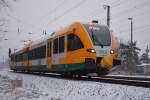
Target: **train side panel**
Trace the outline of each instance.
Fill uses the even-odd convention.
[[[33,43],[29,45],[21,50],[20,50],[22,58],[17,61],[16,62],[17,57],[11,64],[11,69],[34,72],[34,71],[39,72],[81,72],[79,71],[88,72],[97,71],[98,68],[105,69],[109,69],[113,65],[115,60],[116,60],[116,56],[114,52],[110,54],[111,50],[115,51],[116,46],[115,39],[112,33],[110,34],[111,38],[111,45],[103,46],[105,47],[100,46],[96,46],[94,45],[90,35],[82,24],[78,22],[77,22],[64,29],[54,33],[54,35],[51,35],[51,37],[39,43]],[[101,51],[107,51],[107,54],[103,55],[100,54]],[[94,50],[94,52],[92,51],[90,50]],[[15,55],[20,55],[18,54],[17,54]]]
[[[60,56],[64,54],[60,53],[58,53],[52,56],[54,57],[51,58],[55,58],[52,60],[54,60],[56,57],[58,61],[56,62],[53,61],[52,64],[53,64],[53,69],[51,70],[56,71],[74,71],[83,70],[89,69],[87,68],[87,67],[85,63],[85,59],[88,58],[92,59],[94,60],[95,58],[96,60],[94,52],[93,54],[89,53],[85,50],[90,49],[92,48],[92,44],[89,38],[89,37],[82,27],[80,23],[76,23],[72,25],[69,28],[69,30],[67,30],[64,36],[65,36],[64,53],[65,56]],[[68,47],[70,42],[74,42],[70,39],[70,40],[69,42],[69,38],[73,37],[74,35],[77,39],[78,37],[79,42],[77,42],[82,44],[76,44],[82,46],[80,47],[76,50],[71,50],[72,49],[74,48],[69,47]],[[94,69],[92,65],[91,68],[89,68],[90,69]],[[55,37],[58,38],[62,36],[60,36]],[[53,42],[55,39],[54,37]],[[70,49],[69,51],[68,49],[70,48]],[[60,34],[59,32],[58,34]],[[54,43],[53,44],[54,46]]]

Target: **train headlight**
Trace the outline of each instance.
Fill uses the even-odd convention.
[[[90,52],[95,53],[95,50],[93,49],[90,50],[92,51]]]
[[[114,54],[116,52],[114,50],[110,50],[110,54]]]
[[[91,53],[94,53],[97,52],[93,49],[87,49],[87,51]]]

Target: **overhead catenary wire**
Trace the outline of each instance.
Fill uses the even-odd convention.
[[[127,0],[121,0],[123,1],[119,0],[121,1],[118,3],[113,3],[115,4],[112,3],[111,7],[114,8],[118,7],[119,6]]]
[[[44,22],[42,21],[46,20],[47,16],[49,18],[52,14],[56,12],[56,10],[57,10],[63,5],[65,5],[63,4],[67,1],[66,0],[62,0],[62,2],[60,3],[55,7],[42,17],[40,19],[42,20],[39,22]]]
[[[5,9],[6,13],[6,17],[7,16],[17,22],[21,24],[23,27],[22,27],[18,25],[17,29],[16,27],[16,32],[19,27],[20,29],[21,27],[22,31],[27,32],[25,28],[26,26],[30,27],[28,26],[33,27],[35,27],[33,25],[26,22],[24,22],[17,17],[11,14],[9,14]]]
[[[118,17],[119,15],[123,16],[122,15],[127,13],[128,12],[133,12],[133,8],[134,10],[135,8],[134,12],[135,11],[139,9],[142,9],[140,8],[144,6],[145,7],[150,5],[150,4],[149,0],[148,2],[145,2],[141,4],[137,5],[136,4],[136,8],[135,6],[133,7],[128,8],[123,11],[121,11],[115,14],[112,14],[113,17]]]
[[[147,14],[148,13],[144,11],[143,13],[143,9],[147,9],[145,8],[149,6],[149,4],[143,7],[141,7],[137,6],[136,8],[133,8],[130,10],[133,11],[130,13],[134,12],[134,16],[133,16],[135,20],[140,17]],[[114,23],[118,25],[120,24],[120,21],[124,21],[124,19],[128,17],[129,16],[125,13],[123,13],[127,15],[123,17],[119,17],[119,15],[116,17],[112,16],[112,22],[114,25]],[[150,18],[149,17],[148,15],[146,19]],[[139,12],[139,8],[141,13],[137,13]],[[142,5],[146,3],[142,3],[141,5]],[[132,10],[132,9],[134,9],[136,10]],[[142,21],[140,20],[139,20],[137,21]],[[121,15],[122,15],[122,14],[121,13]],[[125,21],[125,22],[126,22],[127,21]],[[142,22],[143,24],[143,21]],[[121,22],[121,24],[122,24],[122,23]],[[126,25],[125,24],[125,26],[126,26]]]
[[[51,23],[52,21],[52,23],[56,21],[57,18],[58,19],[62,17],[63,16],[57,16],[56,19],[52,20]],[[131,10],[132,9],[136,9],[134,7],[132,8],[129,9]],[[145,4],[145,3],[144,2],[144,4]],[[147,4],[147,6],[148,6],[148,5]],[[145,6],[144,5],[144,7],[145,7]],[[137,7],[136,8],[137,10]],[[126,11],[125,10],[125,12],[126,12]],[[48,25],[48,24],[47,23],[47,25]]]
[[[136,30],[134,30],[134,35],[136,35],[138,33],[142,31],[148,31],[149,30],[150,31],[150,25],[147,25],[147,27],[141,27],[141,26],[140,27],[136,27]],[[122,30],[119,31],[119,33],[127,33],[127,32],[130,32],[130,29]],[[126,35],[129,35],[129,34],[126,34]],[[122,34],[123,35],[123,34]],[[125,35],[125,34],[124,34]]]
[[[61,15],[59,15],[54,18],[47,23],[45,24],[42,27],[38,28],[39,30],[42,29],[43,27],[51,24],[57,21],[59,19],[66,15],[65,14],[68,14],[64,12],[64,13],[61,14]],[[121,3],[120,2],[124,2],[125,0],[120,0],[119,2],[116,2],[116,4],[115,4],[115,1],[114,4],[112,4],[112,10],[114,7],[118,7],[124,5]],[[140,4],[136,5],[136,8],[135,8],[135,6],[130,9],[131,11],[132,9],[138,9],[138,6]],[[113,18],[111,20],[113,20],[114,21],[114,19],[118,20],[118,19],[121,18],[121,17],[118,18],[118,17],[117,18],[115,17],[115,18]],[[146,3],[142,3],[142,4],[146,4]],[[146,7],[142,5],[142,7]],[[65,1],[62,1],[62,2],[65,2]],[[22,23],[22,22],[19,22],[19,23]],[[146,6],[148,6],[148,4]],[[126,13],[126,11],[124,13]],[[47,17],[48,15],[46,15]],[[53,13],[53,11],[52,12]],[[68,12],[68,13],[70,13]],[[51,22],[53,22],[51,23]],[[61,4],[61,3],[60,3]],[[62,3],[63,4],[63,3]],[[141,5],[141,4],[140,5]],[[115,5],[115,6],[114,5]],[[118,5],[118,6],[117,5]],[[57,8],[57,7],[56,8]],[[58,7],[59,8],[59,7]],[[55,11],[55,10],[54,11]],[[123,12],[123,11],[122,12]],[[95,12],[94,12],[95,13]],[[64,15],[63,14],[64,14]],[[122,15],[122,14],[121,14]],[[113,23],[114,23],[114,22]]]
[[[51,24],[64,16],[68,13],[75,9],[79,7],[87,1],[88,0],[84,1],[86,0],[82,0],[76,4],[70,8],[69,8],[61,14],[58,16],[57,16],[50,21],[47,22],[49,23],[44,24],[44,25],[37,29],[35,30],[40,30],[44,27]]]

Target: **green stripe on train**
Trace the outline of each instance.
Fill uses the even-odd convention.
[[[94,65],[89,66],[89,67],[85,65],[87,64],[83,63],[75,63],[73,64],[60,64],[52,65],[52,71],[74,71],[79,70],[92,69],[96,68],[96,66]]]
[[[28,69],[32,71],[45,71],[46,69],[46,65],[40,65],[36,66],[29,66],[29,68]]]
[[[47,70],[46,65],[40,65],[30,66],[25,69],[25,70],[36,71],[73,71],[82,70],[91,69],[95,69],[96,67],[94,64],[89,66],[85,66],[87,65],[84,63],[75,63],[71,64],[60,64],[52,65],[52,69],[51,70]],[[17,70],[24,70],[23,67],[18,66],[14,68]]]

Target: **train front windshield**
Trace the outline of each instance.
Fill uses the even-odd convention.
[[[107,26],[99,25],[100,24],[93,25],[87,24],[83,24],[83,25],[87,31],[94,45],[99,46],[110,46],[111,44],[111,39],[110,32]]]

